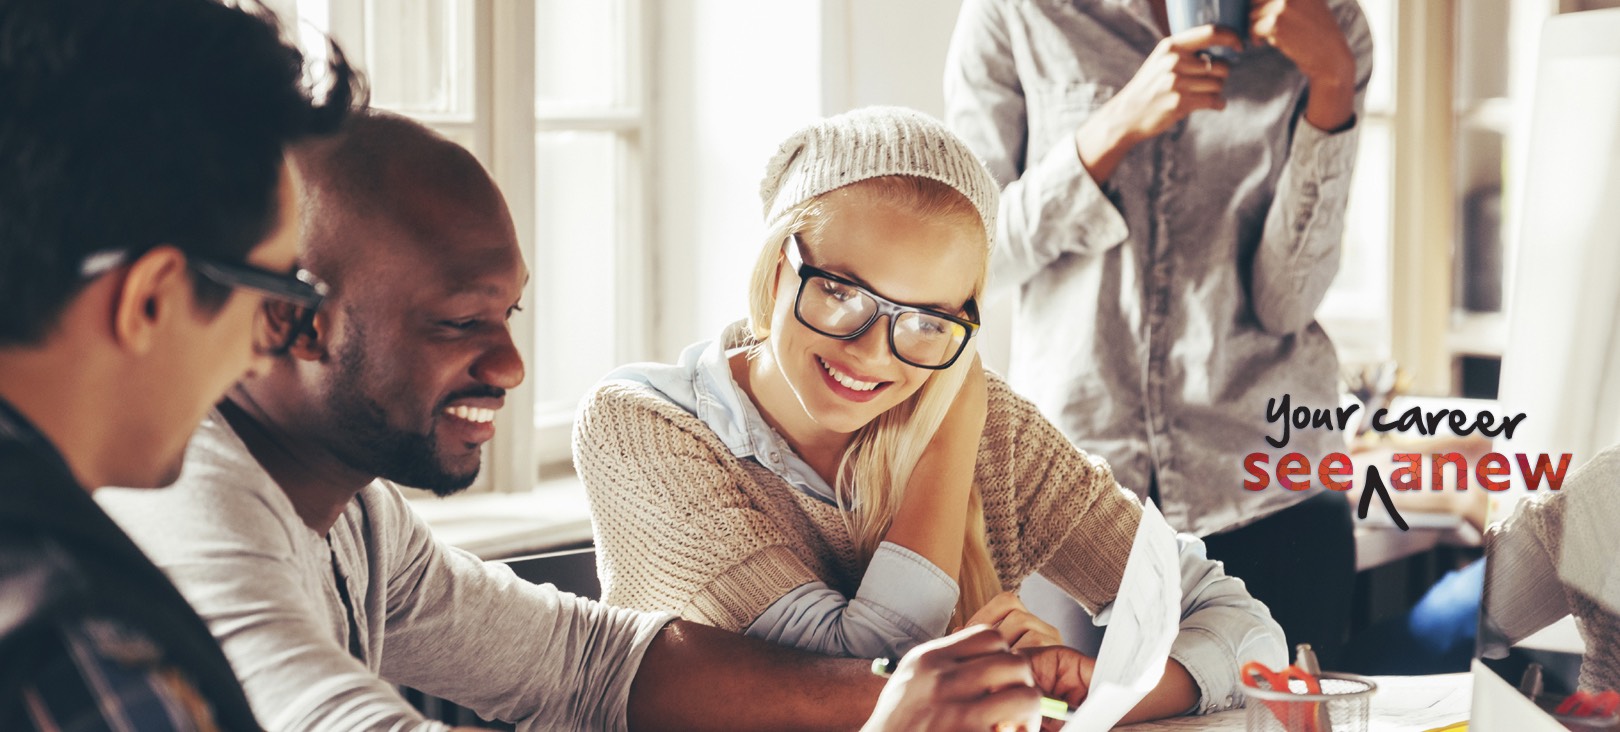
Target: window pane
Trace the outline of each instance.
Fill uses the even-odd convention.
[[[1337,344],[1342,361],[1347,363],[1387,358],[1389,351],[1389,245],[1392,229],[1390,193],[1392,141],[1388,123],[1370,119],[1361,121],[1360,144],[1348,205],[1340,268],[1320,311],[1321,320]]]
[[[373,102],[380,107],[413,115],[470,120],[473,116],[474,56],[473,0],[365,0],[365,57],[363,65],[371,84]]]
[[[616,132],[549,132],[536,135],[536,252],[530,265],[536,284],[536,351],[530,373],[536,387],[537,417],[559,410],[571,411],[587,389],[618,363],[616,336],[618,321],[616,263],[622,232],[619,225],[626,212],[619,205],[625,145]]]
[[[1374,46],[1373,71],[1364,102],[1366,112],[1374,114],[1392,114],[1394,105],[1394,87],[1396,74],[1395,59],[1396,32],[1394,21],[1394,0],[1361,0],[1360,4],[1368,21]]]
[[[539,113],[622,106],[628,98],[627,60],[629,56],[627,16],[625,0],[539,0],[536,4],[536,108]]]

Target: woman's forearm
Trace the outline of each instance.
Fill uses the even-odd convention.
[[[927,559],[953,578],[960,578],[961,560],[977,444],[952,444],[958,442],[966,442],[941,431],[914,470],[902,501],[884,538]]]
[[[1186,714],[1194,709],[1199,701],[1199,691],[1196,683],[1185,667],[1175,660],[1169,660],[1165,672],[1158,684],[1121,721],[1122,725]]]

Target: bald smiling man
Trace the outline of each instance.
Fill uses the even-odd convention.
[[[96,498],[174,580],[224,648],[260,721],[270,730],[443,730],[403,701],[393,685],[410,686],[528,729],[855,729],[986,729],[1000,720],[1032,723],[1038,695],[1033,667],[990,630],[968,631],[909,656],[887,690],[862,661],[813,656],[661,615],[613,608],[519,580],[509,569],[439,543],[394,486],[422,486],[445,496],[467,487],[479,473],[480,447],[493,436],[492,416],[525,373],[507,326],[528,278],[508,211],[495,185],[471,154],[407,119],[368,112],[336,138],[297,150],[296,163],[304,185],[303,264],[331,286],[318,312],[269,304],[269,320],[284,347],[265,374],[239,384],[193,437],[179,484],[163,494],[107,489]],[[1045,685],[1080,682],[1077,656],[1054,652],[1045,658]]]

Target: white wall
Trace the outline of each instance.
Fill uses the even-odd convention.
[[[654,226],[658,276],[657,359],[672,359],[688,342],[715,337],[725,324],[746,316],[745,282],[761,241],[761,214],[757,188],[765,164],[779,142],[798,127],[824,115],[871,104],[904,105],[941,116],[943,60],[961,0],[668,0],[659,3],[658,68],[655,74],[656,153]]]
[[[942,77],[945,56],[961,0],[827,0],[824,4],[824,48],[827,55],[843,61],[829,63],[823,104],[830,113],[867,105],[897,105],[915,108],[936,116],[943,116]]]
[[[751,262],[760,245],[761,219],[757,190],[762,169],[778,143],[800,125],[819,114],[820,60],[819,46],[820,4],[817,0],[671,0],[661,3],[655,87],[656,150],[653,230],[659,288],[655,343],[659,360],[672,359],[686,343],[715,337],[723,325],[746,315],[745,288]]]

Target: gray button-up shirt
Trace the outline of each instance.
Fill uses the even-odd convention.
[[[1017,303],[1009,380],[1081,447],[1110,461],[1120,482],[1144,497],[1156,477],[1164,515],[1176,529],[1204,535],[1235,528],[1308,497],[1272,484],[1259,492],[1245,489],[1244,455],[1265,451],[1273,470],[1280,455],[1298,451],[1316,460],[1345,446],[1342,432],[1293,429],[1288,447],[1273,450],[1264,438],[1281,430],[1265,420],[1268,399],[1290,394],[1293,404],[1329,408],[1338,405],[1336,350],[1313,316],[1338,268],[1345,204],[1356,150],[1357,128],[1326,134],[1302,120],[1308,85],[1291,61],[1271,47],[1247,49],[1231,69],[1223,111],[1200,111],[1130,151],[1104,185],[1093,180],[1078,159],[1073,135],[1080,125],[1129,81],[1161,38],[1145,0],[965,0],[946,65],[946,122],[979,154],[1003,186],[991,287],[1016,289]],[[1353,0],[1328,0],[1357,58],[1357,112],[1371,71],[1371,39],[1365,19]]]

